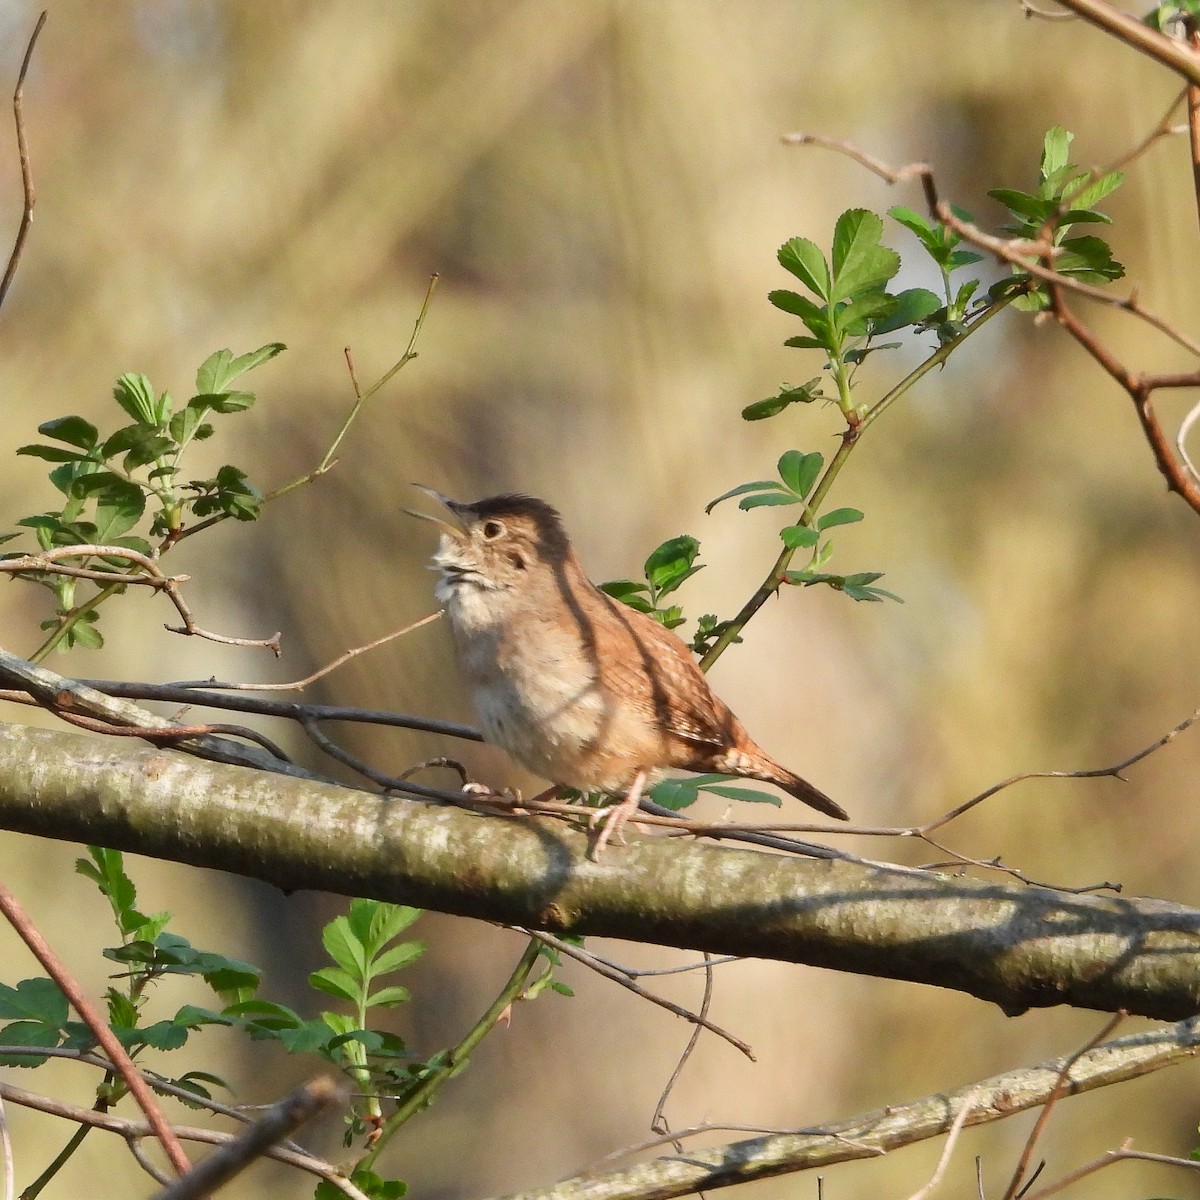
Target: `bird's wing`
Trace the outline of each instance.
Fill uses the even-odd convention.
[[[604,595],[609,617],[600,633],[607,644],[601,647],[600,663],[608,684],[665,733],[703,747],[721,748],[731,744],[734,717],[726,705],[714,694],[687,646],[680,638],[652,618]]]

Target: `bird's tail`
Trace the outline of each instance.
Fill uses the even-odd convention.
[[[767,769],[754,776],[765,782],[774,783],[795,798],[826,815],[839,820],[849,820],[849,815],[839,804],[804,779],[771,760]]]

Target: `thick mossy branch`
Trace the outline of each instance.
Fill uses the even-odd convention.
[[[0,828],[109,847],[249,875],[289,890],[318,889],[397,902],[506,924],[782,960],[957,989],[996,1003],[1010,1013],[1055,1003],[1176,1020],[1200,1012],[1200,912],[1162,901],[1065,893],[1015,884],[985,882],[890,866],[795,858],[671,839],[639,837],[628,847],[610,847],[598,862],[587,861],[585,836],[549,819],[485,815],[188,758],[176,752],[14,725],[0,725]]]

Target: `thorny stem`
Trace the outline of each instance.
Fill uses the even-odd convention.
[[[873,405],[856,423],[848,423],[841,435],[841,444],[826,468],[796,524],[812,529],[818,511],[853,449],[867,428],[893,403],[907,392],[929,371],[943,363],[968,338],[1005,307],[1014,297],[1010,295],[990,305],[954,339],[943,344]],[[786,572],[796,552],[796,548],[785,547],[762,582],[742,608],[700,660],[700,670],[707,671],[736,639],[756,613],[784,582]],[[852,410],[840,405],[844,413]]]
[[[124,590],[125,582],[119,582],[107,586],[63,616],[58,626],[38,648],[29,657],[29,662],[41,663],[58,645],[83,615],[94,610],[111,596]]]
[[[357,1169],[369,1169],[392,1136],[412,1117],[429,1105],[439,1089],[463,1068],[474,1049],[496,1025],[508,1007],[520,998],[541,953],[541,942],[532,937],[512,974],[493,1002],[456,1046],[447,1052],[442,1063],[418,1081],[410,1092],[400,1099],[396,1111],[387,1119],[374,1145],[357,1165]]]

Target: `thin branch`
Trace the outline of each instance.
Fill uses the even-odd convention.
[[[1025,1196],[1022,1200],[1043,1200],[1064,1190],[1081,1179],[1117,1162],[1126,1161],[1140,1161],[1179,1167],[1194,1171],[1200,1170],[1200,1162],[1173,1156],[1131,1150],[1132,1139],[1127,1139],[1118,1149],[1105,1152],[1101,1157],[1085,1165],[1054,1183]]]
[[[752,1049],[748,1044],[722,1028],[709,1021],[706,1016],[707,1003],[698,1015],[639,986],[622,971],[580,947],[549,934],[515,925],[515,930],[552,948],[557,952],[578,962],[602,977],[616,983],[640,997],[680,1017],[699,1028],[703,1027],[729,1043],[753,1061],[758,1061]]]
[[[506,1200],[663,1200],[693,1193],[868,1157],[948,1133],[966,1107],[965,1127],[990,1123],[1045,1104],[1059,1086],[1070,1056],[994,1076],[951,1092],[933,1094],[908,1104],[894,1105],[811,1131],[774,1135],[699,1149],[603,1174],[579,1174],[548,1187],[510,1195]],[[1072,1095],[1116,1084],[1193,1057],[1200,1051],[1200,1026],[1194,1018],[1180,1023],[1110,1041],[1085,1052],[1069,1067],[1068,1092]]]
[[[153,1135],[148,1122],[127,1119],[29,1092],[16,1086],[0,1082],[0,1096],[8,1102],[118,1135],[128,1141]],[[333,1164],[310,1154],[272,1145],[263,1155],[285,1165],[291,1166],[328,1181],[352,1200],[369,1200],[368,1196],[357,1187]],[[172,1130],[179,1140],[222,1146],[234,1140],[237,1135],[200,1127],[176,1126]]]
[[[36,42],[47,20],[48,12],[44,9],[38,17],[26,48],[13,97],[13,108],[23,195],[23,211],[13,249],[10,255],[3,277],[0,281],[0,307],[4,303],[13,280],[32,222],[36,199],[23,119],[23,89]]]
[[[112,697],[81,683],[29,662],[0,648],[0,680],[6,681],[25,692],[41,707],[61,717],[64,712],[96,718],[113,725],[168,733],[177,726],[169,720],[122,699]],[[311,772],[280,760],[259,750],[217,737],[198,736],[174,747],[198,757],[309,779],[319,778]],[[22,703],[22,697],[18,692],[4,696]]]
[[[301,691],[357,656],[375,649],[439,619],[442,614],[440,610],[363,645],[348,650],[306,677],[292,682],[270,683],[242,683],[219,685],[240,691]]]
[[[1002,1200],[1012,1200],[1021,1193],[1022,1186],[1033,1181],[1024,1179],[1035,1147],[1051,1116],[1058,1101],[1066,1094],[1072,1068],[1086,1053],[1107,1040],[1126,1017],[1126,1013],[1118,1012],[1105,1023],[1103,1027],[1074,1054],[1065,1060],[1056,1084],[1042,1108],[1025,1143]]]
[[[90,1001],[45,939],[32,923],[9,889],[0,883],[0,910],[88,1027],[113,1064],[131,1094],[145,1115],[148,1123],[161,1144],[168,1159],[179,1174],[187,1173],[191,1165],[183,1148],[164,1115],[152,1091],[145,1083],[130,1057],[105,1020]]]
[[[651,1118],[650,1127],[655,1133],[666,1134],[670,1132],[665,1113],[665,1107],[698,1043],[701,1031],[701,1022],[697,1021],[660,1095]],[[713,995],[714,973],[710,963],[707,967],[704,977],[704,985],[699,1016],[706,1023]],[[682,1145],[676,1141],[677,1148],[682,1152]],[[747,1051],[749,1057],[755,1062],[754,1056]]]
[[[167,1186],[157,1195],[156,1200],[201,1200],[224,1185],[279,1142],[343,1096],[342,1086],[329,1076],[319,1076],[310,1080],[266,1110],[244,1130],[221,1147],[185,1176]]]
[[[1064,7],[1132,48],[1148,56],[1192,83],[1200,85],[1200,57],[1192,53],[1186,44],[1165,36],[1131,14],[1123,11],[1105,0],[1058,0]]]
[[[910,1196],[908,1200],[926,1200],[940,1184],[948,1166],[959,1137],[974,1108],[975,1093],[971,1093],[962,1104],[949,1131],[933,1172],[926,1184]]]
[[[110,587],[129,585],[149,586],[166,594],[184,623],[182,627],[166,625],[168,631],[198,637],[222,644],[267,648],[279,657],[281,632],[264,639],[241,638],[213,633],[198,626],[180,590],[180,585],[188,581],[189,576],[167,576],[154,557],[122,546],[91,544],[77,544],[49,549],[0,562],[0,572],[15,574],[55,574],[104,582]],[[61,558],[115,557],[142,567],[145,574],[137,575],[58,563]]]
[[[3,1106],[3,1101],[0,1097],[0,1146],[3,1156],[4,1194],[4,1200],[14,1200],[15,1190],[15,1168],[12,1150],[12,1146],[7,1116]]]

